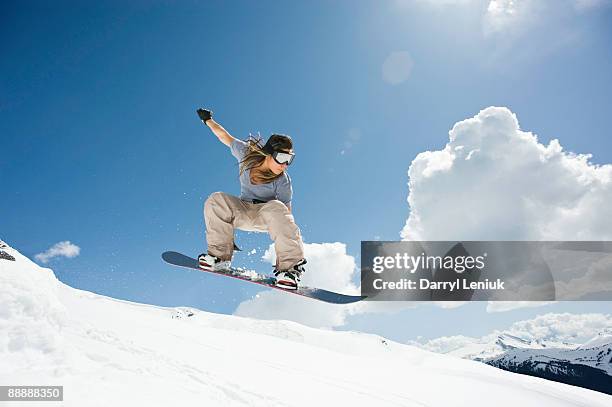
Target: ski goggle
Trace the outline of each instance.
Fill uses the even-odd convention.
[[[285,164],[290,165],[292,162],[295,156],[295,154],[291,153],[281,152],[277,151],[272,152],[272,156],[276,162],[280,165]]]

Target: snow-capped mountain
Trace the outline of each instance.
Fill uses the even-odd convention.
[[[597,348],[603,345],[608,345],[612,344],[612,329],[606,329],[590,340],[579,346],[580,349],[592,349]],[[612,374],[612,371],[608,370],[608,374]]]
[[[542,349],[555,348],[572,349],[578,345],[569,343],[556,341],[538,339],[528,340],[506,333],[495,335],[489,335],[481,339],[464,337],[463,341],[445,349],[435,345],[431,342],[426,344],[416,344],[426,349],[453,356],[478,361],[486,361],[495,357],[500,356],[509,350],[516,349]]]
[[[582,345],[572,349],[554,348],[515,348],[507,350],[504,354],[486,361],[490,365],[514,372],[531,375],[600,391],[612,395],[612,336],[607,332],[602,332],[595,338]]]
[[[592,339],[580,344],[548,339],[526,339],[506,333],[490,335],[480,338],[459,337],[439,338],[420,345],[424,348],[457,357],[483,362],[496,367],[518,373],[531,375],[600,391],[612,395],[612,329],[605,329]]]
[[[9,246],[4,250],[16,260],[0,259],[0,385],[64,385],[64,406],[200,405],[213,406],[305,406],[338,404],[356,406],[527,406],[611,406],[612,398],[605,394],[523,375],[517,375],[481,363],[442,355],[390,341],[375,335],[314,329],[286,321],[264,321],[227,315],[220,315],[183,307],[169,308],[123,301],[72,288],[58,281],[50,269],[40,267]]]

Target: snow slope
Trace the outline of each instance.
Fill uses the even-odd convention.
[[[58,281],[50,269],[41,268],[10,247],[6,249],[17,261],[0,260],[0,385],[63,385],[65,406],[164,406],[171,405],[192,406],[303,406],[341,404],[353,406],[584,406],[612,406],[612,396],[532,377],[510,373],[481,363],[433,353],[366,334],[317,330],[286,321],[261,321],[183,308],[167,308],[123,301],[72,288]],[[38,405],[19,401],[18,406]]]

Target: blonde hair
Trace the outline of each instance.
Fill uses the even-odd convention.
[[[263,140],[259,134],[255,136],[249,133],[249,137],[246,141],[248,150],[244,157],[240,162],[240,176],[244,172],[261,165],[268,155],[263,150],[263,146],[262,142]],[[283,175],[283,173],[277,174],[273,173],[269,168],[265,170],[258,170],[254,177],[253,181],[257,184],[265,184],[273,181]]]

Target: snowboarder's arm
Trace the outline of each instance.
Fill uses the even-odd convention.
[[[231,143],[236,139],[228,133],[222,126],[215,122],[212,118],[212,111],[207,109],[199,108],[196,112],[204,124],[208,126],[221,142],[231,148]]]
[[[216,123],[213,119],[209,119],[205,123],[212,131],[222,143],[229,147],[231,146],[231,143],[236,139],[232,135],[227,132],[220,124]]]

